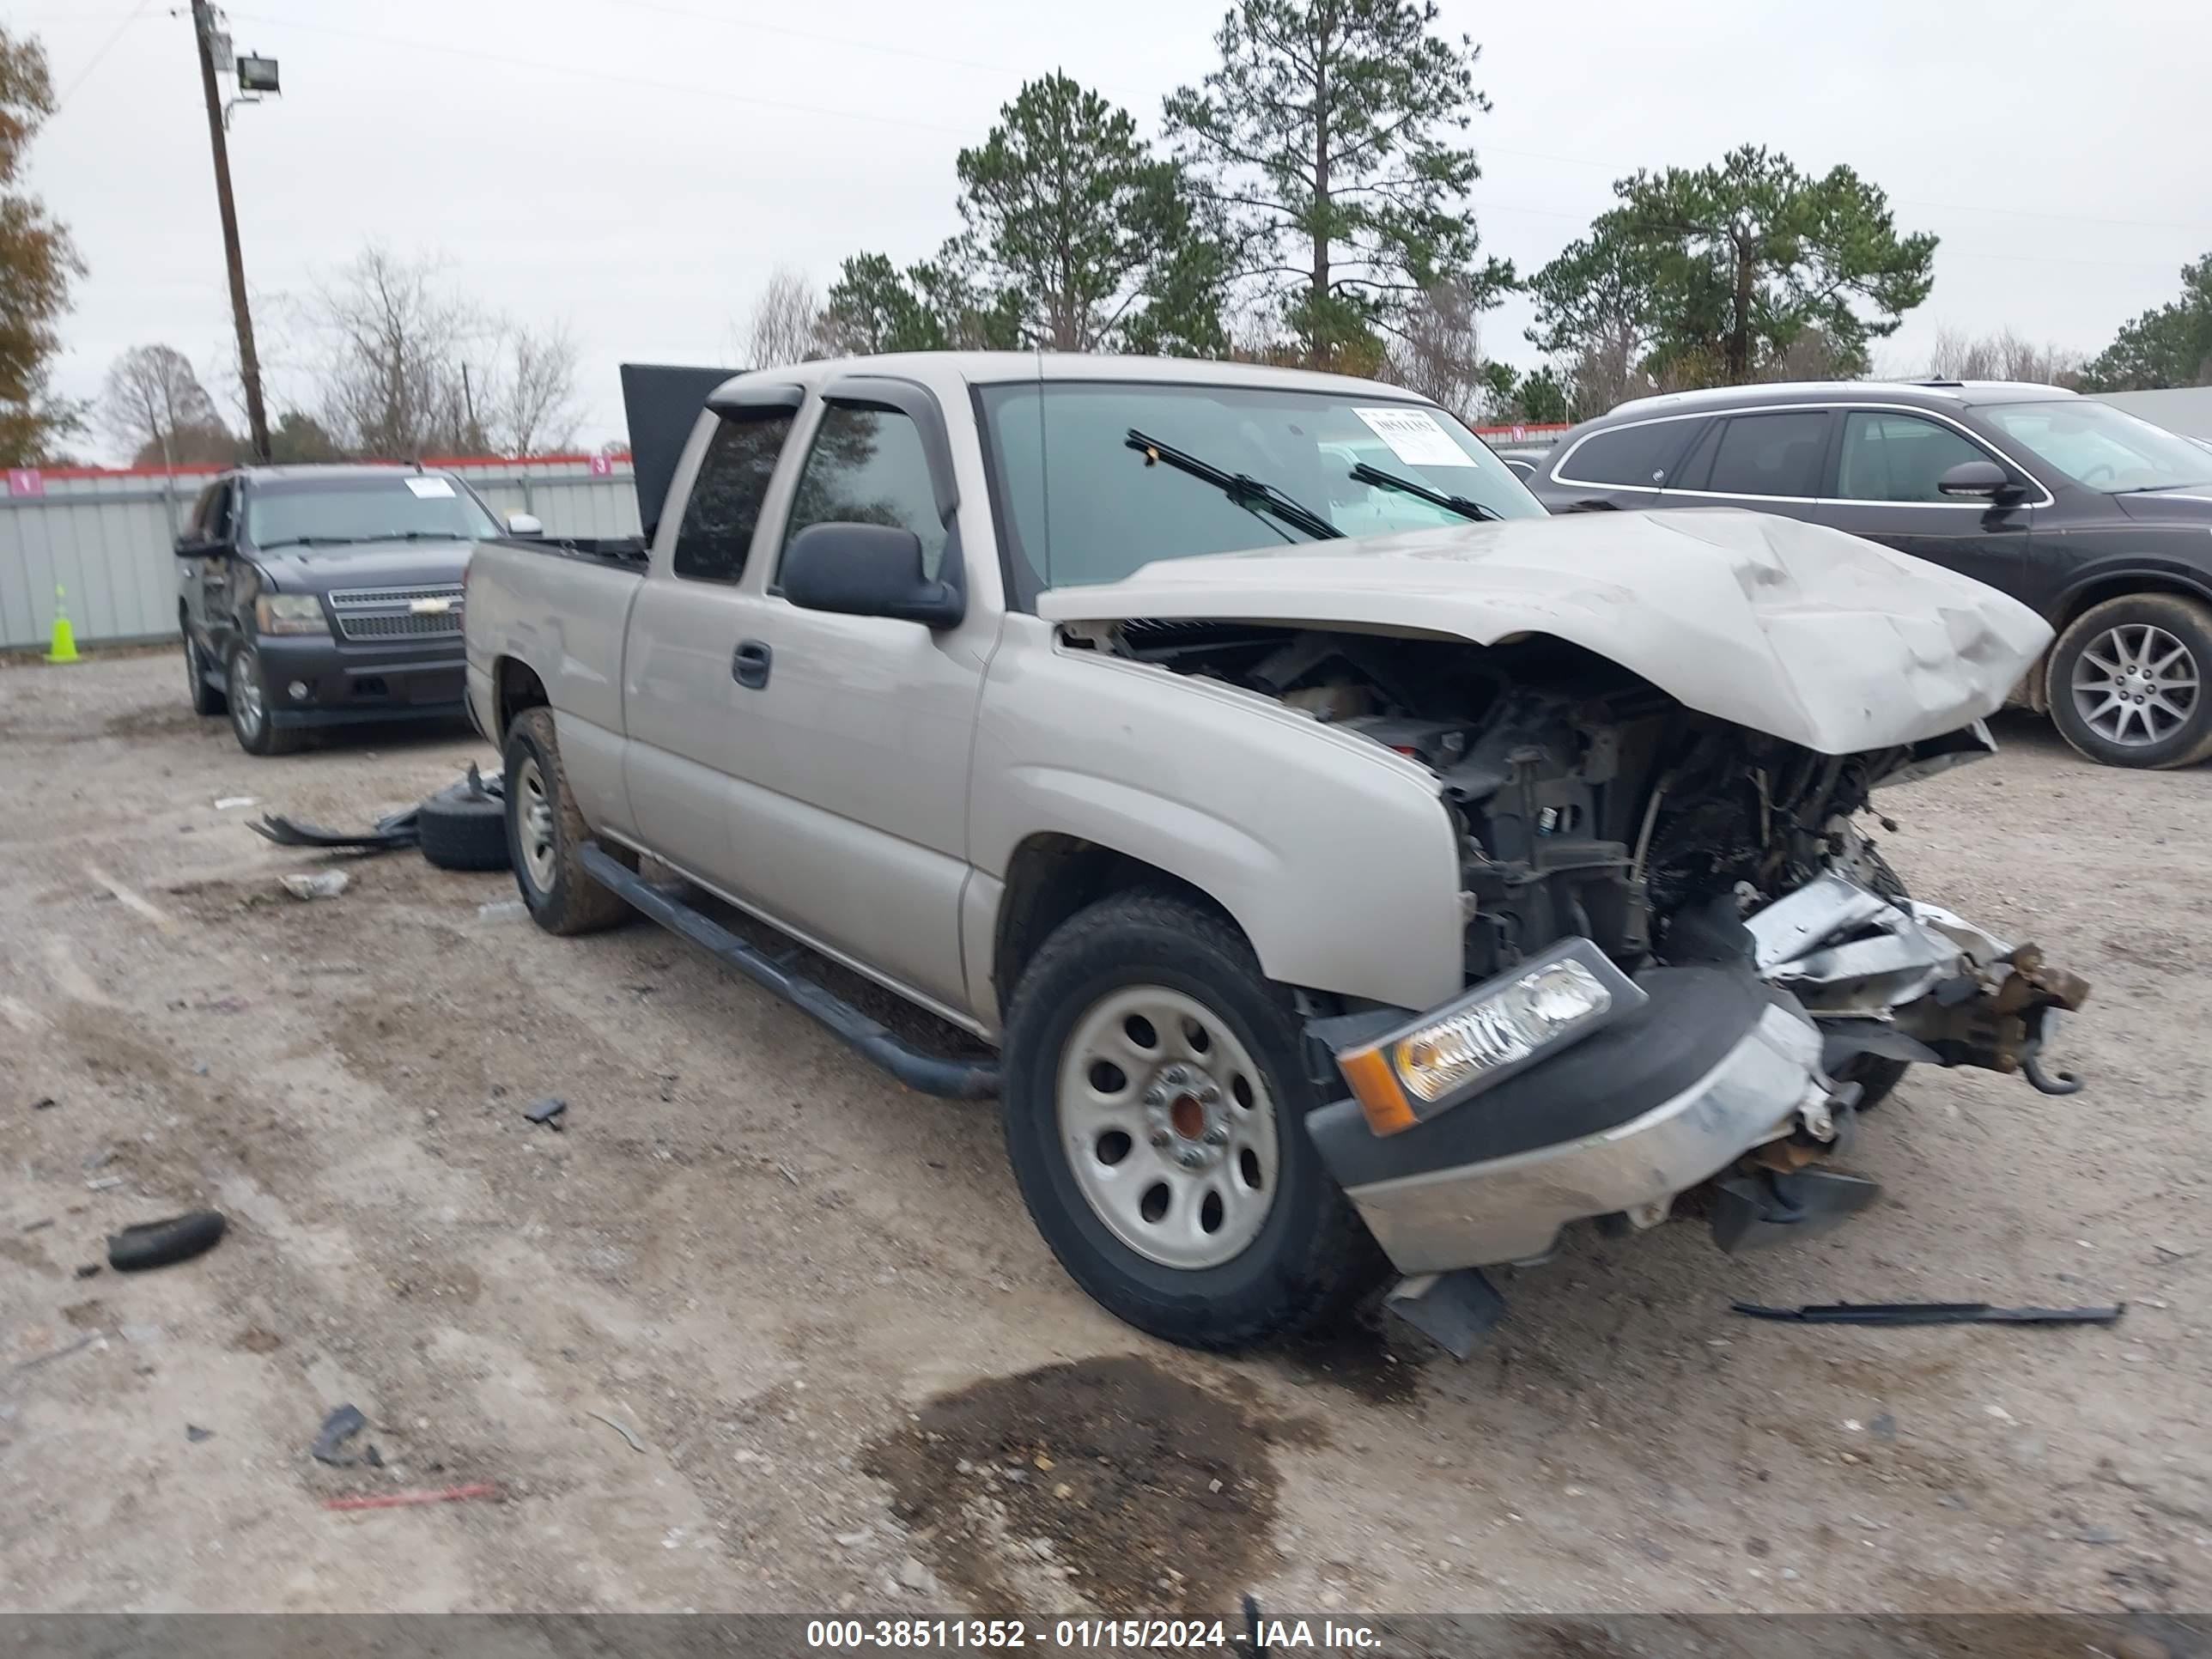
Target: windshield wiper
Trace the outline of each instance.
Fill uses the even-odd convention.
[[[1340,538],[1344,533],[1325,517],[1273,485],[1243,474],[1231,473],[1165,444],[1133,428],[1127,430],[1126,446],[1144,454],[1148,464],[1163,463],[1215,486],[1237,505],[1247,508],[1263,507],[1279,519],[1317,539]]]
[[[1399,491],[1476,521],[1499,521],[1504,516],[1490,507],[1466,497],[1438,491],[1417,481],[1377,469],[1363,462],[1352,466],[1350,477],[1358,481]]]
[[[257,550],[268,551],[295,545],[311,547],[352,544],[363,538],[342,536],[302,535],[257,544]]]
[[[439,540],[453,540],[469,539],[465,537],[449,532],[436,532],[420,530],[409,530],[379,533],[368,536],[343,538],[353,542],[380,542],[402,540],[408,541],[434,539]]]

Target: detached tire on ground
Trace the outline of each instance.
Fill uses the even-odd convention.
[[[525,711],[508,729],[505,749],[503,836],[520,895],[537,925],[556,935],[572,935],[605,929],[625,920],[633,913],[619,896],[591,879],[582,868],[580,854],[591,834],[568,789],[561,764],[554,717],[551,709],[542,707]],[[607,850],[629,862],[628,856],[611,848]]]
[[[478,872],[505,870],[510,864],[503,802],[471,779],[440,791],[422,801],[417,812],[418,846],[426,860],[434,866],[452,871]]]
[[[2203,682],[2212,669],[2212,606],[2179,595],[2152,592],[2122,596],[2094,606],[2068,627],[2051,650],[2045,688],[2048,707],[2057,729],[2078,752],[2103,764],[2153,769],[2187,767],[2212,757],[2212,702],[2208,702]]]
[[[1033,1221],[1071,1278],[1109,1311],[1146,1333],[1190,1347],[1227,1352],[1315,1328],[1341,1316],[1382,1276],[1385,1260],[1308,1139],[1304,1118],[1320,1101],[1303,1066],[1301,1024],[1286,989],[1267,980],[1243,937],[1219,915],[1171,893],[1138,890],[1103,900],[1068,920],[1047,940],[1022,977],[1007,1023],[1002,1109],[1010,1160]]]

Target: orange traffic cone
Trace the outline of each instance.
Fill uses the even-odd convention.
[[[51,647],[44,659],[48,663],[59,665],[75,663],[81,659],[74,641],[73,627],[64,609],[64,590],[58,585],[56,591],[56,611],[52,626]]]

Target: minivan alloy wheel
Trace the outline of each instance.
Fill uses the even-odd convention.
[[[2175,735],[2190,720],[2200,695],[2200,667],[2187,644],[2154,623],[2118,623],[2090,641],[2076,657],[2069,683],[2075,712],[2093,732],[2118,745],[2134,748],[2163,742]]]
[[[1275,1199],[1279,1159],[1277,1115],[1261,1071],[1222,1018],[1191,996],[1154,984],[1123,987],[1100,999],[1078,1020],[1062,1051],[1056,1091],[1060,1143],[1079,1189],[1097,1218],[1122,1243],[1152,1261],[1182,1270],[1203,1270],[1231,1261],[1248,1247],[1266,1222]]]

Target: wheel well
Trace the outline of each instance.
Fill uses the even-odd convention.
[[[497,738],[501,741],[514,720],[532,708],[550,705],[550,699],[538,674],[526,664],[514,657],[501,658],[495,668],[495,714]]]
[[[1222,906],[1201,889],[1151,864],[1085,839],[1057,834],[1038,834],[1022,842],[1011,861],[998,919],[992,978],[1001,1012],[1008,1007],[1025,966],[1056,928],[1076,913],[1115,893],[1141,887],[1174,891],[1235,922]]]
[[[2056,627],[2061,632],[2092,607],[2108,600],[2136,594],[2158,593],[2206,603],[2209,597],[2204,589],[2179,579],[2157,574],[2109,576],[2093,582],[2069,598]]]

